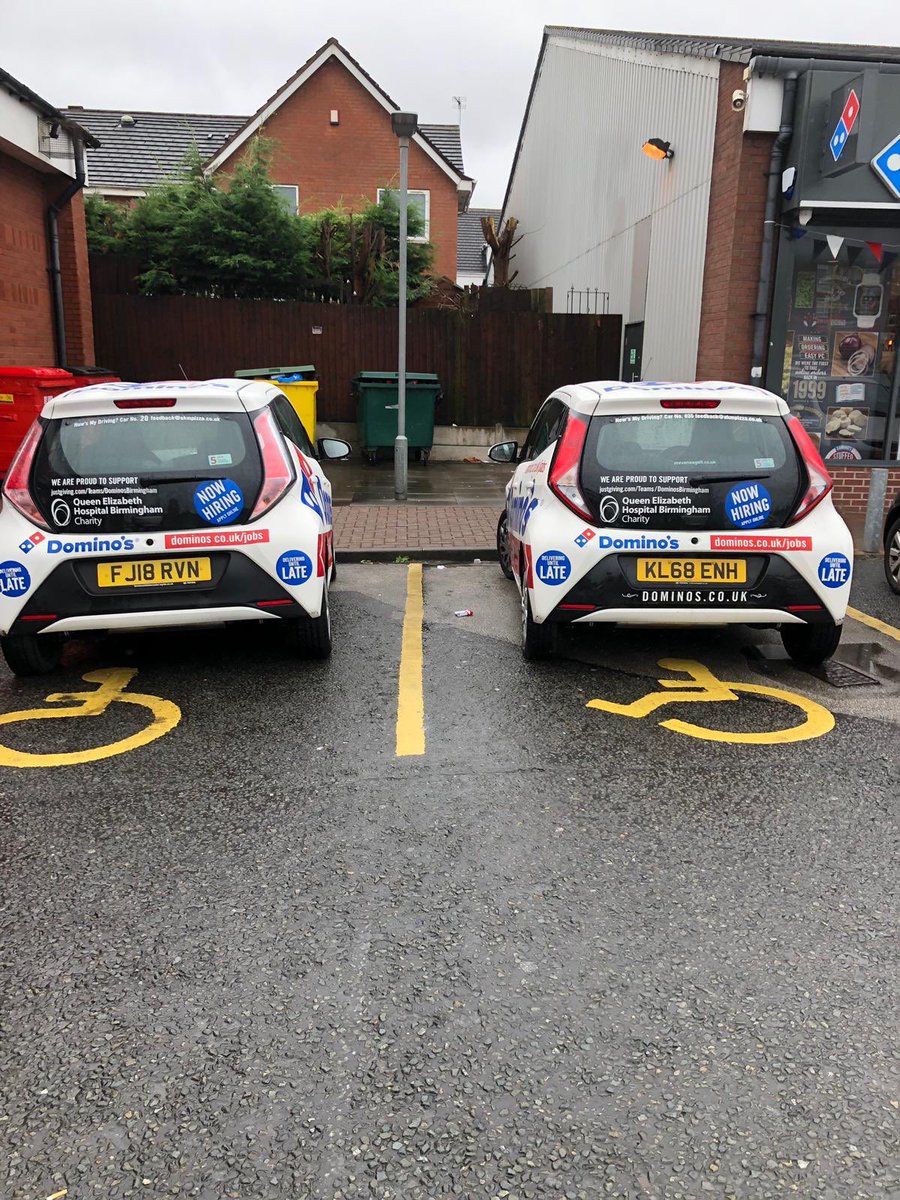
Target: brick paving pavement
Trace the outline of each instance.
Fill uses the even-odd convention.
[[[494,551],[497,521],[502,507],[502,499],[494,505],[351,504],[335,506],[334,511],[335,546],[338,553],[393,550],[397,552],[455,550]]]

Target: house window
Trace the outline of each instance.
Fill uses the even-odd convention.
[[[421,236],[410,237],[409,241],[424,242],[429,241],[430,231],[430,192],[426,190],[410,189],[408,193],[409,205],[417,210],[423,222],[423,232]],[[379,188],[377,192],[377,199],[380,204],[386,196],[391,196],[398,203],[399,192],[395,189],[387,189]]]
[[[293,215],[297,215],[299,208],[299,188],[295,185],[287,185],[273,184],[272,189],[280,201],[288,212]]]

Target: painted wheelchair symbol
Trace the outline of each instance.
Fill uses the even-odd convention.
[[[805,718],[801,723],[785,729],[763,732],[735,732],[711,729],[678,719],[669,719],[658,722],[660,726],[677,733],[704,740],[742,744],[782,744],[813,739],[825,735],[833,729],[836,720],[831,712],[811,699],[794,692],[757,684],[719,680],[710,670],[695,660],[661,659],[657,665],[664,670],[687,674],[689,679],[658,679],[660,687],[667,690],[651,692],[629,704],[620,704],[600,699],[589,700],[587,707],[631,718],[643,718],[665,705],[681,703],[714,703],[740,700],[742,695],[762,696],[780,701],[799,709]]]
[[[34,753],[16,750],[0,743],[0,766],[24,768],[61,766],[92,762],[127,752],[148,744],[172,730],[181,720],[181,709],[174,703],[161,697],[124,690],[138,672],[134,669],[110,668],[92,671],[82,676],[85,682],[99,684],[97,690],[49,694],[45,703],[66,707],[39,708],[0,714],[0,727],[27,721],[52,720],[101,716],[115,702],[138,706],[149,710],[152,718],[149,724],[138,732],[111,743],[83,750],[59,753]]]

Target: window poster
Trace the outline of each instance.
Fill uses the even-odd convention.
[[[889,256],[884,263],[859,265],[841,261],[818,262],[815,237],[790,242],[794,260],[784,339],[785,350],[781,374],[782,394],[828,462],[849,462],[881,458],[895,360],[894,345],[900,317],[900,256]]]

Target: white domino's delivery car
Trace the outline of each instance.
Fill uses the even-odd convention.
[[[50,399],[21,445],[4,481],[0,514],[0,645],[10,669],[21,675],[50,671],[58,664],[64,635],[89,631],[140,630],[249,621],[281,621],[288,648],[312,658],[326,658],[332,649],[328,589],[334,570],[331,488],[318,460],[345,456],[351,450],[347,442],[325,438],[314,448],[286,395],[269,383],[225,379],[202,382],[111,383],[82,388]]]
[[[553,392],[536,416],[521,452],[516,442],[499,443],[489,451],[494,462],[516,462],[498,529],[498,548],[503,572],[516,580],[521,596],[523,652],[528,659],[551,654],[559,624],[682,625],[744,624],[778,628],[789,655],[802,664],[820,664],[837,649],[850,592],[853,552],[851,534],[832,504],[830,477],[813,442],[781,398],[762,389],[722,382],[676,384],[600,382],[574,385]]]

